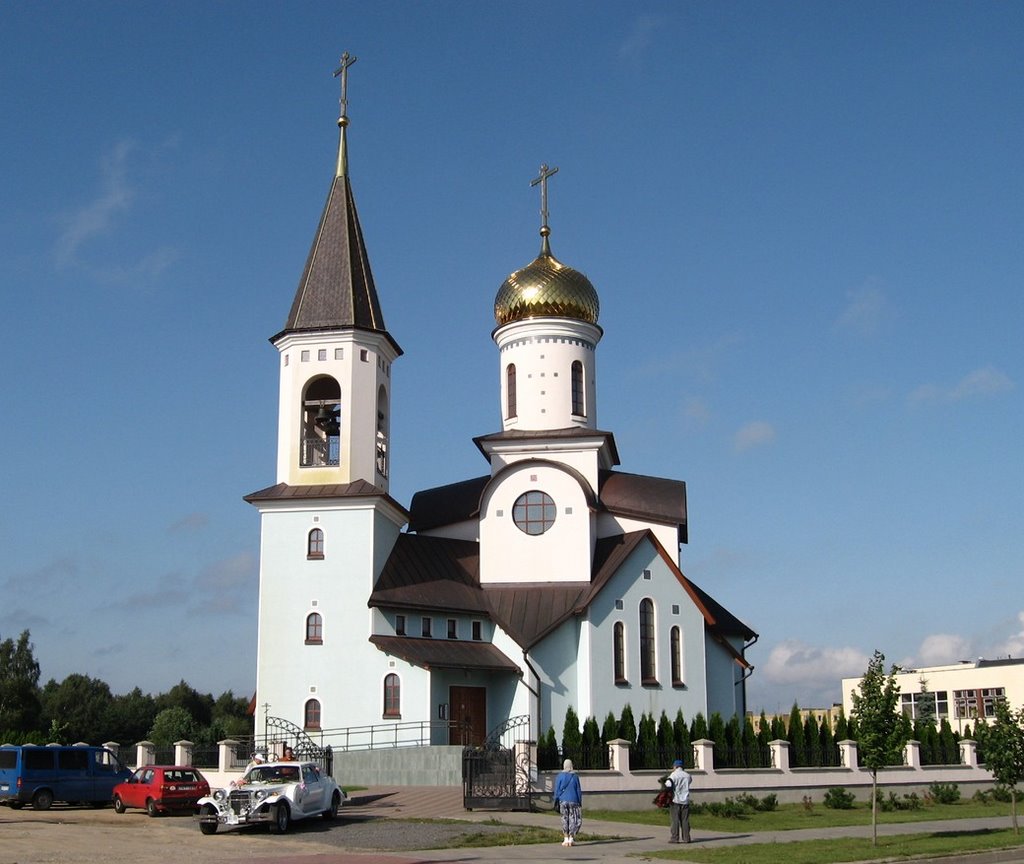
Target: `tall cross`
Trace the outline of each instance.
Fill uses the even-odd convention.
[[[558,166],[550,170],[547,164],[540,165],[540,172],[539,176],[531,181],[531,187],[541,185],[541,212],[542,220],[541,233],[545,238],[550,232],[548,225],[548,202],[547,179],[558,172]]]
[[[340,66],[333,72],[333,77],[341,77],[341,94],[339,102],[341,117],[347,117],[347,80],[348,68],[356,62],[358,58],[351,56],[346,50],[340,59]]]

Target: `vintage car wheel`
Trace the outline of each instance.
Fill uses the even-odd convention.
[[[146,810],[149,817],[156,817],[160,815],[160,812],[156,804],[154,799],[150,798],[146,800]]]
[[[216,833],[218,826],[217,822],[213,821],[212,822],[202,821],[199,825],[201,833],[205,835],[211,835]],[[211,817],[215,818],[217,813],[216,808],[212,805],[208,804],[203,806],[200,812],[201,816]]]
[[[290,812],[287,804],[282,802],[274,806],[273,818],[270,824],[270,833],[283,834],[287,832],[291,822]]]
[[[46,789],[41,789],[36,792],[32,800],[32,806],[34,810],[49,810],[53,802],[53,795],[51,791]]]
[[[329,808],[322,813],[323,818],[329,821],[334,820],[337,816],[339,808],[341,804],[339,792],[335,792],[332,797],[331,804]]]
[[[114,809],[116,813],[121,814],[125,813],[127,809],[122,800],[119,796],[114,796],[113,803]]]

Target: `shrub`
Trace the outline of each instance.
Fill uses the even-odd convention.
[[[737,796],[737,802],[743,807],[750,811],[771,812],[777,809],[778,802],[776,794],[772,793],[761,798],[759,798],[749,793],[743,793]]]
[[[829,788],[824,797],[824,804],[827,808],[834,809],[852,809],[854,806],[855,798],[854,794],[842,787],[837,786]]]
[[[943,804],[952,804],[957,803],[960,799],[960,791],[956,783],[932,783],[929,788],[929,793],[936,803]]]
[[[896,794],[890,791],[887,797],[884,796],[882,790],[878,789],[876,795],[879,809],[884,812],[891,812],[901,810],[917,810],[922,808],[923,803],[920,797],[915,793],[904,794],[902,797],[897,797]]]
[[[706,802],[691,806],[691,812],[698,814],[707,814],[726,818],[741,819],[749,816],[751,810],[739,801],[728,797],[722,802]]]

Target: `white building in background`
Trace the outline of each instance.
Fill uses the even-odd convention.
[[[963,661],[953,664],[904,670],[894,677],[899,686],[902,709],[913,719],[917,719],[922,701],[934,701],[937,725],[946,718],[954,732],[960,733],[968,724],[973,734],[978,718],[995,718],[995,703],[1004,698],[1015,709],[1024,706],[1024,659],[1011,658],[988,660],[980,658],[976,661]],[[858,689],[861,677],[842,679],[843,706],[845,715],[850,717],[853,706],[852,693]]]
[[[597,426],[599,296],[587,277],[552,256],[546,214],[547,168],[541,170],[543,219],[540,255],[502,282],[494,300],[497,373],[492,397],[501,417],[500,430],[472,439],[486,463],[483,474],[415,494],[408,510],[389,495],[393,365],[403,352],[384,324],[350,184],[343,113],[336,171],[307,262],[283,329],[270,340],[280,354],[277,483],[245,497],[260,513],[261,532],[257,677],[257,731],[267,716],[282,718],[336,746],[328,730],[353,727],[382,727],[447,720],[459,725],[433,731],[432,743],[478,742],[507,719],[528,714],[533,735],[562,726],[567,707],[599,721],[629,704],[635,714],[744,714],[746,679],[752,671],[744,652],[757,635],[682,573],[678,546],[687,540],[686,488],[680,481],[620,472],[615,437]],[[444,453],[422,452],[421,459],[444,460]]]

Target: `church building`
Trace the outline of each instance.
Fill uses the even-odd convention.
[[[279,353],[277,483],[245,497],[261,513],[256,729],[270,716],[286,719],[326,743],[341,746],[340,730],[385,742],[389,728],[431,723],[431,743],[481,743],[489,732],[514,717],[528,716],[534,739],[552,726],[560,733],[568,707],[599,722],[629,704],[634,714],[744,714],[746,677],[753,671],[744,654],[757,635],[682,573],[678,552],[687,539],[686,486],[682,481],[622,472],[615,438],[598,425],[597,349],[603,333],[598,293],[586,276],[553,256],[547,215],[547,182],[557,169],[540,168],[540,254],[501,282],[494,297],[495,405],[500,408],[501,428],[472,439],[483,459],[481,474],[415,493],[407,508],[389,495],[392,412],[392,375],[403,352],[386,328],[353,196],[347,155],[347,69],[355,59],[342,57],[342,94],[337,166],[309,255],[283,328],[270,340]]]

